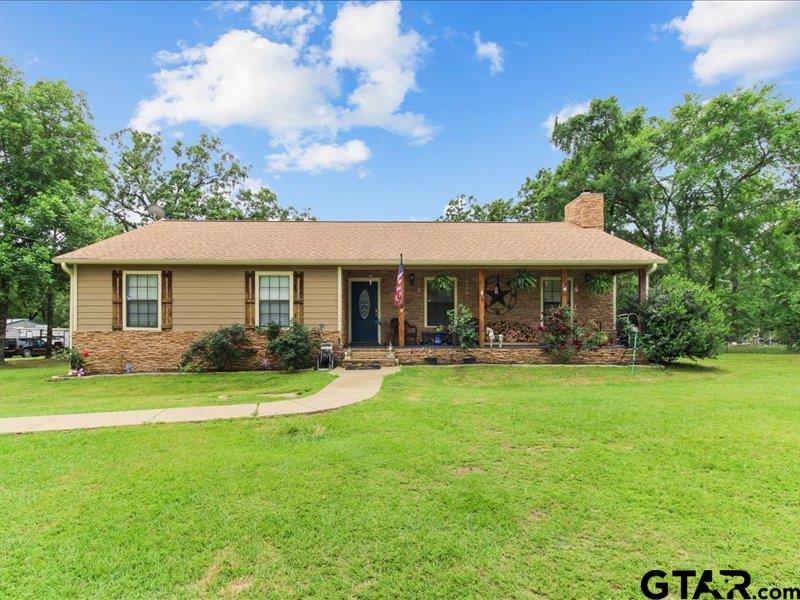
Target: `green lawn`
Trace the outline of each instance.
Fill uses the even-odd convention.
[[[800,586],[800,357],[796,355],[728,355],[717,361],[671,369],[533,368],[494,367],[408,368],[386,380],[378,397],[340,410],[306,416],[0,436],[0,597],[19,598],[306,598],[642,598],[638,583],[647,569],[748,569],[756,585]]]
[[[172,407],[266,402],[281,399],[281,394],[296,393],[298,397],[315,393],[335,378],[327,372],[307,371],[293,374],[265,372],[154,375],[106,376],[54,381],[49,378],[54,375],[64,375],[67,369],[65,363],[35,359],[12,359],[0,368],[0,417]]]

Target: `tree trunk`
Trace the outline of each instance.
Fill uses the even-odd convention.
[[[53,343],[53,331],[54,299],[54,295],[51,287],[48,287],[45,298],[45,316],[47,329],[46,330],[46,352],[45,357],[49,359],[52,357]]]
[[[7,300],[0,301],[0,346],[3,350],[0,354],[0,364],[3,364],[5,360],[5,344],[7,320],[8,319],[10,304]]]

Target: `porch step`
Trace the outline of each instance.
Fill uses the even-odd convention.
[[[345,369],[375,369],[385,367],[395,366],[397,363],[397,359],[387,358],[385,354],[383,358],[347,358],[343,360],[342,365]]]
[[[386,350],[378,349],[372,349],[368,350],[350,350],[350,357],[354,359],[373,359],[377,360],[391,358],[389,354]]]

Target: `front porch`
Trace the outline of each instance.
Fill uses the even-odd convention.
[[[468,306],[478,321],[479,343],[474,355],[478,362],[548,362],[541,357],[546,353],[540,343],[538,328],[544,312],[558,306],[572,305],[577,323],[593,331],[604,331],[612,342],[616,342],[616,276],[632,269],[628,267],[602,269],[532,268],[415,268],[407,266],[404,273],[405,303],[400,309],[394,305],[397,268],[349,269],[342,271],[342,334],[344,348],[393,346],[398,360],[405,364],[423,363],[425,356],[435,356],[445,362],[453,362],[447,356],[454,353],[447,330],[446,310],[459,303]],[[530,274],[537,284],[533,290],[514,290],[510,284],[512,278],[520,269]],[[453,280],[453,290],[449,295],[436,293],[431,288],[431,281],[443,272]],[[610,289],[601,293],[590,289],[591,279],[600,275],[607,276],[611,281]],[[644,268],[638,269],[640,294],[643,298],[647,287],[647,274]],[[493,345],[487,335],[487,327],[496,335]],[[502,349],[497,346],[500,334],[504,337]]]

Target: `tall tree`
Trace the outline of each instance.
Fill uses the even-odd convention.
[[[248,186],[250,168],[241,164],[233,154],[226,150],[221,139],[202,134],[196,143],[188,145],[179,140],[166,149],[161,135],[126,129],[109,136],[115,159],[110,173],[112,182],[104,203],[105,207],[126,230],[133,229],[154,219],[147,211],[148,206],[156,205],[164,209],[169,219],[255,219],[300,220],[311,218],[309,211],[280,206],[274,192],[263,186]]]
[[[85,97],[73,91],[62,81],[38,81],[29,85],[18,70],[7,60],[0,58],[0,234],[3,248],[0,254],[0,344],[5,342],[6,322],[12,302],[29,297],[42,297],[53,281],[54,267],[49,261],[55,250],[46,232],[37,227],[36,220],[42,205],[67,201],[73,210],[81,202],[93,203],[92,198],[106,183],[105,151],[99,143]]]

